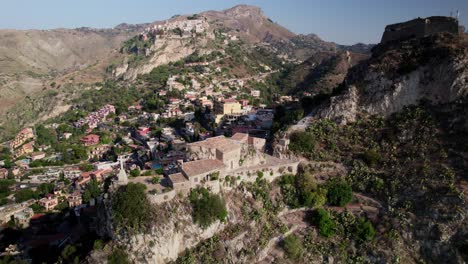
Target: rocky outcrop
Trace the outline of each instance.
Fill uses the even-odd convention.
[[[125,247],[131,259],[138,263],[165,263],[177,259],[178,255],[186,249],[193,247],[202,241],[211,237],[225,228],[226,225],[218,221],[214,223],[207,228],[203,229],[193,222],[191,214],[191,207],[186,200],[175,199],[175,200],[154,207],[153,217],[154,221],[150,225],[144,232],[136,233],[129,233],[123,229],[117,229],[112,223],[112,210],[110,206],[111,200],[104,200],[98,213],[98,234],[102,237],[110,237],[118,245]]]
[[[422,100],[428,101],[435,105],[453,102],[468,95],[468,56],[466,45],[460,42],[456,37],[448,35],[439,35],[420,40],[413,40],[400,43],[396,46],[378,46],[370,60],[354,68],[348,75],[344,83],[345,88],[339,95],[332,97],[328,103],[319,110],[317,116],[331,119],[342,124],[355,121],[358,114],[380,115],[387,116],[401,110],[406,106],[418,104]]]
[[[140,65],[129,66],[128,62],[125,62],[114,70],[114,75],[125,80],[132,80],[136,79],[138,75],[147,74],[153,69],[159,66],[180,60],[188,56],[197,50],[202,54],[207,52],[205,48],[209,38],[201,38],[197,39],[193,38],[180,38],[174,37],[172,38],[164,38],[158,39],[150,49],[150,54],[143,63],[139,64]]]

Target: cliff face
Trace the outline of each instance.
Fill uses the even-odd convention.
[[[112,222],[112,212],[110,204],[110,200],[105,200],[99,211],[98,222],[98,234],[103,237],[107,237],[112,238],[113,242],[119,245],[124,246],[130,255],[130,258],[135,260],[139,263],[165,263],[177,259],[178,255],[186,249],[193,247],[201,241],[209,238],[224,229],[225,225],[217,221],[204,230],[194,223],[191,216],[192,209],[187,200],[177,200],[157,206],[155,204],[153,215],[154,220],[148,229],[143,232],[137,233],[128,233],[127,230],[116,229]]]
[[[357,64],[361,61],[366,59],[370,56],[363,54],[356,53],[345,51],[347,52],[318,52],[292,70],[287,75],[282,81],[284,91],[287,93],[300,95],[305,92],[312,94],[310,95],[325,94],[330,94],[338,85],[342,83],[347,74],[349,69]]]
[[[421,39],[416,39],[385,45],[380,45],[375,48],[371,59],[362,63],[351,70],[344,81],[344,89],[337,97],[332,97],[329,103],[318,111],[318,116],[334,120],[343,124],[350,122],[354,122],[359,114],[377,114],[386,116],[399,111],[405,106],[417,104],[422,100],[426,100],[434,104],[445,104],[464,98],[468,95],[468,51],[466,43],[457,37],[449,34],[445,35],[436,35]]]

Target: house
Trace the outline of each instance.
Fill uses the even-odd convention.
[[[64,134],[63,132],[63,137],[64,139],[68,139],[74,134],[66,132]]]
[[[5,224],[13,218],[15,214],[22,212],[24,210],[36,202],[33,198],[29,200],[21,203],[18,203],[8,204],[0,207],[0,224]]]
[[[241,114],[242,112],[242,107],[240,103],[237,100],[233,99],[224,99],[224,100],[220,102],[216,102],[215,107],[216,120],[214,122],[219,123],[224,116],[225,115],[232,115]]]
[[[147,137],[150,131],[150,128],[148,127],[139,127],[137,131],[137,134],[144,137]]]
[[[34,152],[34,141],[32,141],[23,145],[17,149],[16,149],[15,153],[15,157],[18,157],[29,154]]]
[[[71,167],[67,167],[62,170],[64,177],[65,178],[71,180],[72,180],[79,177],[81,172],[78,168]]]
[[[95,179],[96,181],[100,182],[104,181],[105,177],[111,173],[112,173],[113,170],[110,168],[106,168],[108,169],[102,169],[94,171],[91,173],[91,177]]]
[[[194,118],[195,120],[195,112],[189,112],[185,113],[184,117],[184,121],[187,122],[189,122],[193,120]]]
[[[260,95],[260,91],[258,90],[252,90],[251,92],[251,96],[255,97],[259,97]]]
[[[67,200],[70,208],[74,207],[79,206],[82,204],[82,197],[80,193],[79,192],[75,192],[69,196]]]
[[[239,167],[239,161],[241,158],[241,152],[242,146],[236,141],[230,139],[223,136],[217,136],[201,141],[188,144],[187,147],[189,152],[196,157],[193,158],[200,159],[216,159],[222,162],[227,168],[234,169]]]
[[[199,160],[183,163],[181,167],[182,173],[188,180],[190,182],[190,186],[194,187],[206,181],[210,181],[213,174],[218,174],[219,176],[219,171],[223,169],[224,165],[222,161],[215,159],[207,159],[205,160]],[[174,184],[176,183],[171,183]]]
[[[4,168],[0,168],[0,179],[6,179],[8,176],[8,169]]]
[[[31,160],[34,161],[39,160],[45,158],[45,153],[43,152],[35,152],[31,154]]]
[[[53,195],[49,194],[45,197],[39,200],[39,205],[43,206],[47,212],[48,211],[53,210],[58,204],[58,198]]]
[[[261,151],[264,150],[265,144],[266,144],[266,140],[264,138],[260,138],[249,136],[248,134],[242,133],[236,133],[230,138],[232,139],[252,146],[256,149]]]
[[[16,224],[21,227],[24,228],[28,227],[30,222],[30,220],[34,214],[33,208],[27,207],[25,208],[19,212],[15,213],[13,217]]]
[[[85,136],[80,139],[80,142],[86,146],[90,146],[98,144],[99,142],[100,137],[99,136],[94,134],[90,134]]]
[[[174,189],[176,193],[188,194],[190,191],[191,186],[189,180],[181,173],[174,173],[176,174],[171,174],[168,176],[169,180],[169,183],[170,187]]]
[[[111,146],[109,145],[98,145],[90,148],[88,152],[88,157],[89,159],[94,158],[101,159],[109,150],[110,152]]]
[[[249,100],[244,99],[240,99],[242,100],[239,100],[239,102],[243,108],[244,107],[247,106],[249,104]]]

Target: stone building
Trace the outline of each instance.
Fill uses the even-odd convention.
[[[456,18],[440,16],[433,16],[431,17],[414,19],[406,22],[394,24],[386,26],[384,33],[382,37],[381,43],[385,43],[390,41],[401,40],[412,38],[420,38],[428,36],[434,34],[443,32],[450,33],[455,35],[459,34],[458,20]]]
[[[234,177],[241,181],[254,181],[258,176],[263,177],[270,181],[284,174],[296,174],[299,162],[294,160],[276,158],[262,152],[265,144],[265,140],[254,138],[246,134],[238,133],[231,138],[221,136],[209,138],[203,141],[187,144],[187,148],[190,161],[182,163],[180,167],[181,172],[176,174],[171,174],[168,178],[170,187],[177,193],[187,194],[191,189],[199,186],[203,186],[210,189],[214,192],[218,192],[221,187],[220,182],[227,177]]]

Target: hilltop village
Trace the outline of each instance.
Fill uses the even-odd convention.
[[[79,108],[70,110],[63,119],[55,119],[43,125],[23,128],[15,137],[0,147],[0,179],[3,179],[1,189],[0,224],[25,228],[34,223],[34,235],[28,243],[66,243],[74,234],[67,231],[55,233],[55,237],[39,235],[48,223],[59,221],[52,216],[70,207],[76,218],[86,214],[95,218],[97,205],[108,197],[107,192],[129,183],[140,183],[145,185],[148,199],[154,204],[160,204],[170,201],[175,197],[184,197],[197,187],[203,187],[215,193],[236,183],[255,181],[259,176],[271,181],[284,174],[296,174],[299,161],[279,158],[268,154],[275,111],[274,105],[295,100],[289,96],[278,96],[275,101],[267,100],[261,87],[265,86],[264,79],[275,70],[261,64],[257,75],[240,78],[226,74],[227,70],[216,63],[229,56],[218,50],[206,55],[194,54],[189,58],[176,63],[179,70],[172,69],[170,73],[159,74],[167,67],[156,68],[146,79],[157,78],[161,87],[149,98],[137,97],[125,108],[108,103],[95,104],[92,111],[84,111]],[[193,18],[150,26],[135,39],[135,43],[157,41],[157,37],[188,37],[205,32],[208,26],[205,20]],[[237,42],[236,37],[220,32],[219,37],[224,43]],[[255,83],[261,88],[252,88]],[[9,249],[11,251],[28,249]]]

